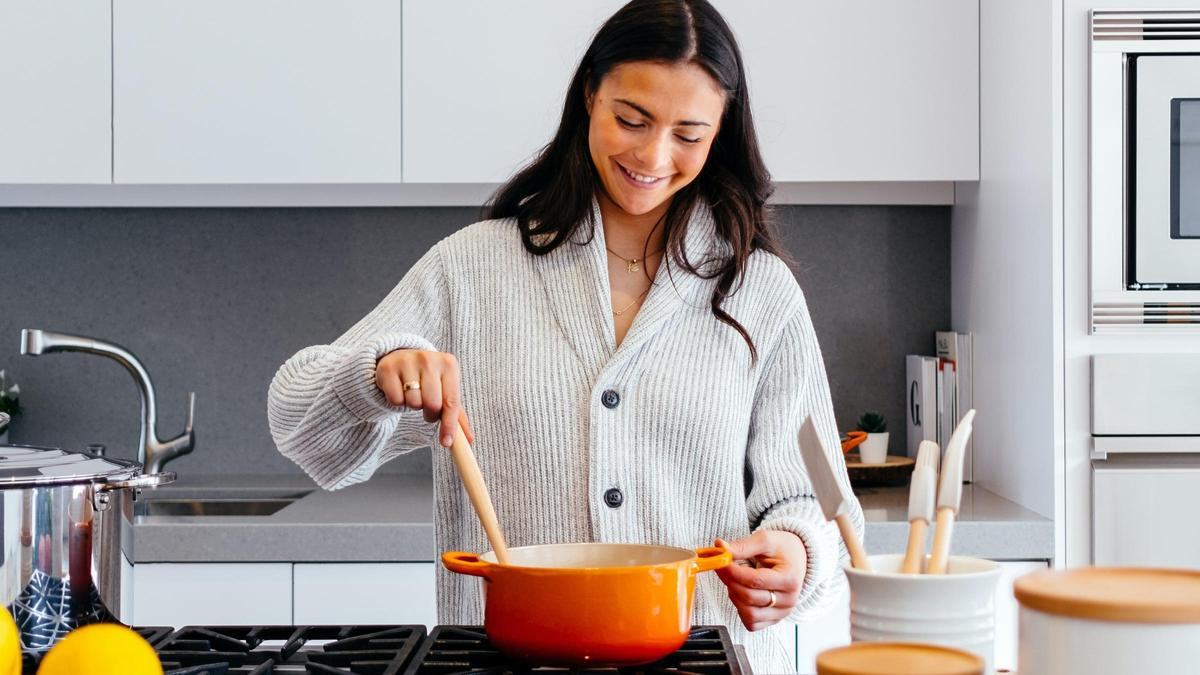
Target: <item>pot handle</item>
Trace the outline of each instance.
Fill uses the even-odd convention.
[[[126,480],[111,481],[94,484],[93,501],[93,508],[98,511],[104,511],[108,508],[111,496],[111,492],[122,489],[134,489],[134,496],[135,500],[140,489],[148,487],[155,487],[174,482],[177,476],[175,472],[162,472],[154,474],[142,474]]]
[[[443,565],[449,570],[457,573],[489,578],[492,564],[481,560],[478,554],[462,552],[447,552],[442,555]]]
[[[695,549],[696,557],[693,563],[694,568],[696,572],[701,572],[719,569],[728,566],[732,561],[732,555],[726,548],[714,546]]]

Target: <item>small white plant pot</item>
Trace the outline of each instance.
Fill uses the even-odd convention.
[[[860,444],[858,448],[862,464],[885,464],[887,457],[888,443],[890,431],[881,433],[869,433],[864,441]]]

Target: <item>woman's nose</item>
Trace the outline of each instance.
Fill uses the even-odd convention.
[[[640,163],[643,170],[654,175],[669,162],[669,142],[662,135],[654,135],[642,146],[634,151],[634,158]]]

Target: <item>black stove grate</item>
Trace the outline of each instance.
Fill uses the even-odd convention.
[[[263,626],[184,627],[153,643],[167,675],[399,675],[418,649],[426,635],[424,626]]]
[[[152,645],[154,645],[173,632],[174,629],[169,627],[137,627],[132,629],[139,635],[145,639]],[[45,652],[22,651],[22,675],[35,675],[36,671]]]
[[[743,653],[735,650],[725,626],[699,626],[692,629],[685,643],[679,650],[652,664],[630,668],[604,668],[570,669],[516,664],[490,644],[481,626],[437,626],[430,634],[403,675],[509,675],[566,673],[575,674],[668,675],[751,675]]]

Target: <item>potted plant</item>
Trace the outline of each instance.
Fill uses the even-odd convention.
[[[858,447],[862,464],[881,464],[886,463],[889,437],[886,419],[881,413],[874,411],[867,411],[860,417],[857,428],[862,431],[867,432],[867,438]]]
[[[19,388],[15,383],[10,386],[7,381],[5,371],[0,369],[0,413],[7,413],[10,418],[14,419],[21,414],[21,407],[19,403]],[[8,443],[8,425],[5,425],[0,431],[0,443]]]

